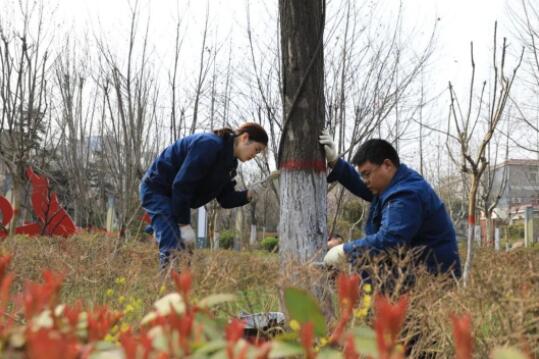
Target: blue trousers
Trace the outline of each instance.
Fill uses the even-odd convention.
[[[147,212],[151,219],[151,223],[153,231],[158,243],[159,249],[159,254],[160,268],[163,269],[170,263],[172,253],[175,251],[185,250],[185,246],[181,237],[181,233],[177,221],[172,212],[172,206],[170,197],[154,191],[151,189],[142,181],[140,188],[140,195],[142,208]]]

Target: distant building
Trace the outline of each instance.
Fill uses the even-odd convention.
[[[519,207],[531,206],[539,204],[539,160],[523,159],[510,159],[495,167],[493,195],[499,194],[500,198],[497,207],[504,215],[510,213],[512,208]]]
[[[494,174],[494,184],[492,189],[491,196],[499,196],[499,200],[492,217],[494,226],[502,224],[511,224],[520,223],[524,224],[525,230],[524,241],[528,243],[539,241],[539,160],[527,159],[510,159],[496,166]],[[483,214],[481,220],[481,231],[483,240],[486,231]],[[494,235],[494,227],[491,227],[492,233]]]

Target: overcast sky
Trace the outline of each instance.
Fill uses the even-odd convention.
[[[476,45],[476,62],[480,64],[489,60],[492,43],[492,35],[494,20],[500,21],[500,34],[504,35],[507,16],[506,0],[402,0],[404,11],[403,18],[406,26],[413,27],[418,31],[430,31],[434,18],[439,18],[438,27],[438,42],[434,66],[440,73],[440,79],[444,82],[461,72],[469,70],[469,42],[474,41]],[[152,45],[165,57],[173,39],[175,18],[179,15],[184,20],[187,42],[192,38],[198,38],[204,21],[206,1],[198,0],[189,1],[163,0],[146,1],[140,0],[142,13],[151,16]],[[95,28],[97,24],[113,37],[123,33],[124,37],[128,31],[129,19],[126,13],[128,0],[44,0],[57,5],[57,13],[63,18],[62,22],[65,27],[72,26],[78,30]],[[245,37],[245,24],[247,0],[210,0],[210,18],[214,26],[218,26],[220,34],[230,38]],[[268,26],[268,14],[277,8],[277,0],[250,0],[253,27]],[[398,8],[399,0],[383,0],[383,8]],[[191,47],[187,46],[185,51],[192,51],[195,59],[199,50],[195,46]]]
[[[440,92],[447,88],[448,81],[452,81],[462,94],[468,85],[470,69],[469,45],[472,40],[475,44],[475,59],[477,66],[477,81],[487,79],[492,53],[492,36],[495,19],[499,22],[499,44],[503,36],[509,37],[509,44],[515,44],[507,5],[518,6],[519,0],[401,0],[358,0],[356,5],[364,7],[376,7],[374,22],[391,23],[398,8],[402,4],[403,32],[415,34],[409,43],[409,47],[421,46],[431,33],[435,20],[437,24],[436,51],[430,61],[428,84],[434,92]],[[183,39],[182,56],[182,66],[186,76],[184,81],[192,81],[196,74],[197,61],[200,50],[200,41],[207,5],[209,4],[210,33],[209,37],[234,46],[246,46],[246,12],[249,5],[254,36],[264,41],[272,38],[278,41],[275,31],[278,0],[205,0],[139,0],[141,20],[139,31],[144,32],[146,20],[150,17],[149,34],[150,48],[156,59],[157,65],[167,71],[171,69],[171,57],[174,41],[176,19],[181,18]],[[118,53],[126,51],[130,20],[129,7],[135,1],[117,0],[43,0],[51,19],[45,19],[53,24],[60,34],[64,31],[80,36],[85,33],[91,36],[105,37],[111,45],[118,44]],[[236,61],[242,61],[242,54],[249,67],[246,47],[244,53],[236,51]],[[20,0],[0,0],[0,4],[17,4]],[[339,0],[328,0],[329,8]],[[446,106],[440,105],[440,111],[446,111]],[[166,74],[161,74],[166,81]]]

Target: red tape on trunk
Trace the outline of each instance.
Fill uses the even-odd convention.
[[[306,170],[310,169],[314,170],[318,172],[322,172],[326,170],[326,162],[322,160],[312,161],[301,161],[292,160],[281,163],[279,169],[296,170]]]
[[[475,217],[474,215],[470,215],[469,217],[468,215],[468,223],[473,225],[474,223],[475,225]]]

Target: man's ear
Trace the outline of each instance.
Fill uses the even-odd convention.
[[[384,162],[385,165],[389,167],[396,167],[391,160],[387,159],[385,159]]]

